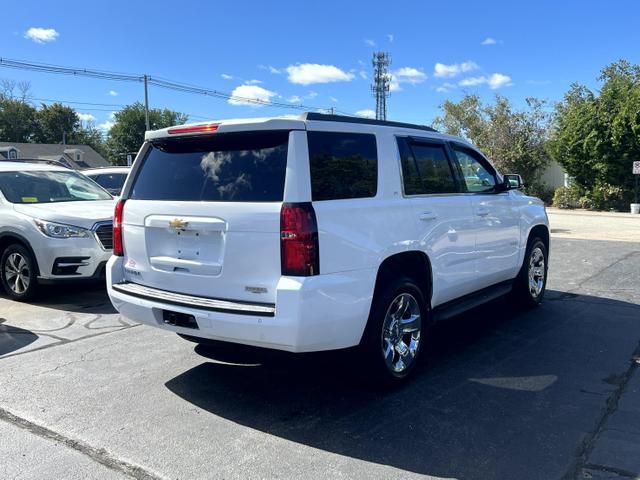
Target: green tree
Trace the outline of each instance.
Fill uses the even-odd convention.
[[[106,147],[106,143],[102,131],[98,129],[93,123],[87,123],[86,125],[82,125],[67,139],[67,143],[82,145],[89,145],[101,155],[106,158],[108,154]]]
[[[499,170],[505,173],[518,173],[522,175],[526,184],[536,188],[544,168],[550,162],[546,149],[549,115],[544,112],[545,103],[535,98],[526,98],[527,108],[523,110],[515,110],[506,97],[496,95],[494,104],[484,104],[478,95],[466,95],[460,102],[445,101],[441,106],[443,114],[435,119],[433,125],[447,133],[467,138],[482,150],[494,163]]]
[[[2,80],[0,83],[0,141],[15,142],[28,142],[32,140],[36,126],[37,121],[36,119],[37,111],[29,102],[29,91],[30,87],[28,83],[19,83],[9,80]]]
[[[80,128],[80,120],[75,110],[60,103],[54,103],[51,105],[42,104],[36,115],[37,121],[37,126],[35,132],[34,139],[36,143],[50,143],[54,144],[63,143],[71,143],[70,140]]]
[[[114,164],[124,164],[126,160],[126,153],[136,153],[144,141],[145,127],[145,110],[143,104],[137,102],[114,114],[115,123],[108,133],[106,148],[110,161]],[[189,117],[185,114],[167,109],[150,109],[149,114],[150,128],[154,130],[185,123]]]
[[[574,181],[584,192],[591,205],[596,208],[623,208],[632,198],[633,188],[632,161],[640,159],[640,66],[631,64],[624,59],[604,67],[598,79],[603,83],[599,94],[595,94],[586,87],[578,84],[572,85],[562,101],[556,107],[554,128],[550,144],[550,153],[563,166]]]

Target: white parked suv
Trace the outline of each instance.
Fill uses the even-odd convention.
[[[308,113],[297,119],[254,119],[187,125],[149,132],[114,212],[114,254],[107,266],[108,293],[115,307],[126,317],[203,342],[210,339],[302,353],[360,346],[368,370],[392,381],[406,377],[414,366],[430,324],[512,291],[523,305],[536,306],[544,295],[548,264],[549,226],[543,202],[523,194],[519,175],[500,175],[476,148],[459,138],[441,134],[426,126]]]
[[[60,167],[29,163],[0,161],[0,282],[9,296],[17,300],[28,300],[36,294],[37,284],[99,277],[104,274],[104,268],[111,255],[112,231],[112,219],[115,202],[109,193],[76,171]]]
[[[118,167],[107,167],[83,170],[82,173],[101,186],[114,196],[119,196],[131,167],[123,166]]]

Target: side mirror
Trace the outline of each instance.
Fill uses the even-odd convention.
[[[524,187],[524,183],[521,176],[518,174],[504,174],[503,177],[503,186],[504,190],[520,189]]]

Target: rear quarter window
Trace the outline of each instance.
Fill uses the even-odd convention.
[[[267,132],[250,132],[219,134],[202,137],[173,138],[153,142],[140,167],[133,184],[129,198],[143,200],[239,202],[276,202],[283,201],[289,131],[271,131]]]
[[[378,164],[376,138],[374,134],[331,132],[308,132],[308,139],[312,196],[312,201],[374,197],[377,191]]]

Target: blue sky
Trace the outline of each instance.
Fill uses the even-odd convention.
[[[498,1],[469,2],[285,1],[154,1],[151,9],[148,2],[122,1],[100,2],[73,1],[39,2],[25,0],[4,3],[2,10],[4,33],[0,38],[0,57],[121,72],[142,73],[254,98],[308,105],[364,115],[375,107],[371,92],[371,54],[376,50],[388,51],[393,57],[394,89],[388,102],[389,119],[430,124],[445,99],[457,100],[466,92],[477,93],[489,101],[497,92],[508,97],[519,107],[528,95],[558,102],[571,83],[576,81],[597,89],[596,77],[603,66],[622,57],[640,64],[640,4],[632,1],[605,2],[569,1],[504,2]],[[108,126],[112,110],[144,98],[141,84],[63,76],[0,68],[0,78],[30,81],[32,97],[77,102],[105,103],[109,106],[72,105],[97,125]],[[297,111],[269,106],[259,107],[151,87],[150,106],[171,108],[190,114],[192,120],[293,114]]]

